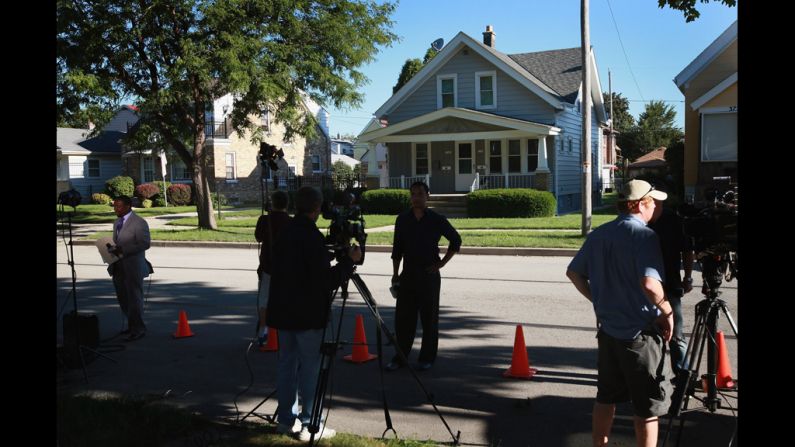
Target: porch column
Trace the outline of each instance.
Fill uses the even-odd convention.
[[[538,138],[538,164],[537,168],[535,172],[550,172],[549,169],[547,159],[548,159],[547,154],[546,137],[547,136],[543,135]]]

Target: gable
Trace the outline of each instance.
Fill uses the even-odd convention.
[[[496,125],[458,118],[450,117],[446,117],[395,133],[394,135],[438,134],[441,133],[456,133],[469,132],[494,131],[513,130],[513,129]]]

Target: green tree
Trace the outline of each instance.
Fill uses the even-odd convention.
[[[700,17],[699,11],[695,8],[696,0],[658,0],[658,6],[662,9],[667,6],[673,9],[682,11],[687,23],[690,22]],[[714,1],[718,1],[730,7],[736,6],[736,0],[712,0]],[[698,0],[702,3],[709,3],[710,0]]]
[[[673,106],[665,104],[665,102],[653,100],[646,104],[644,112],[640,114],[636,125],[619,136],[619,144],[623,156],[631,161],[661,146],[667,147],[682,138],[684,134],[681,129],[675,126],[676,113]]]
[[[332,164],[332,168],[333,176],[335,184],[340,184],[347,185],[351,183],[353,178],[356,176],[356,173],[353,168],[352,168],[342,161],[338,161]]]
[[[192,171],[200,228],[217,229],[213,213],[208,178],[210,157],[204,146],[205,112],[216,98],[232,93],[234,101],[230,119],[232,127],[241,137],[247,133],[255,144],[263,138],[261,127],[249,117],[258,116],[268,106],[276,122],[284,125],[287,142],[299,134],[311,138],[315,133],[316,120],[303,104],[305,95],[322,104],[359,106],[364,98],[357,89],[368,81],[358,67],[374,59],[378,46],[390,45],[397,37],[391,32],[394,3],[371,0],[318,0],[310,2],[283,0],[142,0],[134,2],[119,0],[57,0],[57,65],[59,78],[72,87],[76,78],[94,87],[91,98],[135,97],[143,122],[151,127]],[[60,88],[58,101],[63,110],[74,110],[74,104],[85,102],[78,96],[86,90]]]
[[[431,47],[429,47],[422,61],[416,58],[411,59],[407,59],[401,69],[397,83],[393,88],[393,94],[397,92],[400,88],[410,81],[412,77],[418,73],[423,67],[426,64],[435,57],[438,51]]]
[[[622,132],[632,128],[635,124],[635,119],[629,112],[629,103],[628,99],[623,97],[620,93],[612,92],[613,104],[613,126],[615,130]],[[606,110],[609,112],[610,108],[610,94],[606,93],[603,93],[603,99]]]

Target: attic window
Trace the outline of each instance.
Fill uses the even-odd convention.
[[[476,100],[476,105],[478,109],[492,109],[496,108],[496,71],[489,71],[485,72],[475,72]]]
[[[457,107],[457,74],[449,74],[447,75],[441,75],[437,76],[437,108],[440,109],[444,107]]]

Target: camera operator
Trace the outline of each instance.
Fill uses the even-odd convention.
[[[685,356],[687,349],[687,341],[684,334],[684,321],[681,301],[685,294],[689,293],[693,287],[692,271],[695,258],[691,238],[685,236],[683,222],[676,212],[668,208],[664,208],[663,201],[655,198],[655,211],[648,226],[658,235],[662,252],[665,275],[663,284],[665,295],[672,307],[674,319],[674,331],[672,339],[669,345],[673,370],[677,376],[682,369],[688,368]],[[684,279],[679,275],[682,268],[684,269]]]
[[[597,228],[588,235],[584,244],[569,264],[566,274],[579,292],[593,303],[598,325],[598,365],[597,394],[592,417],[592,439],[594,447],[607,445],[617,403],[631,400],[634,411],[634,427],[638,446],[656,445],[658,430],[658,416],[668,413],[673,388],[670,382],[671,370],[664,354],[665,343],[670,341],[673,328],[673,312],[665,297],[662,286],[663,263],[658,237],[647,225],[654,213],[655,199],[666,200],[667,194],[656,190],[647,182],[640,180],[630,180],[618,200],[619,214],[616,219]]]
[[[439,270],[461,249],[461,237],[445,217],[427,208],[427,201],[429,197],[429,187],[425,182],[417,181],[410,186],[412,208],[398,215],[396,219],[392,254],[393,264],[392,285],[399,285],[395,315],[395,331],[398,344],[397,348],[408,358],[415,336],[418,312],[422,323],[423,334],[417,369],[421,371],[430,369],[437,356],[440,287],[441,283]],[[438,243],[442,235],[450,242],[444,258],[440,260]],[[387,371],[393,371],[405,366],[397,355],[385,367]],[[404,260],[402,273],[398,277],[398,270],[402,259]]]
[[[270,295],[267,307],[267,326],[278,329],[280,349],[277,374],[278,418],[277,432],[296,436],[303,441],[308,441],[311,435],[308,430],[321,361],[321,347],[324,329],[327,324],[332,293],[353,272],[353,264],[362,257],[358,247],[348,248],[348,256],[343,258],[332,268],[330,264],[330,255],[324,243],[324,237],[315,224],[321,212],[322,194],[314,187],[302,187],[297,192],[295,200],[296,214],[274,243]],[[299,390],[302,397],[302,410],[299,416],[293,410]],[[329,438],[335,435],[335,430],[320,426],[321,438]]]
[[[259,255],[259,265],[257,271],[259,279],[259,295],[262,300],[262,306],[259,310],[258,342],[260,346],[265,344],[267,336],[266,309],[268,301],[271,270],[271,263],[273,248],[273,241],[277,240],[282,230],[287,226],[291,219],[287,212],[289,197],[286,192],[277,190],[271,196],[273,208],[268,214],[260,216],[256,224],[255,237],[258,242],[262,243]]]

